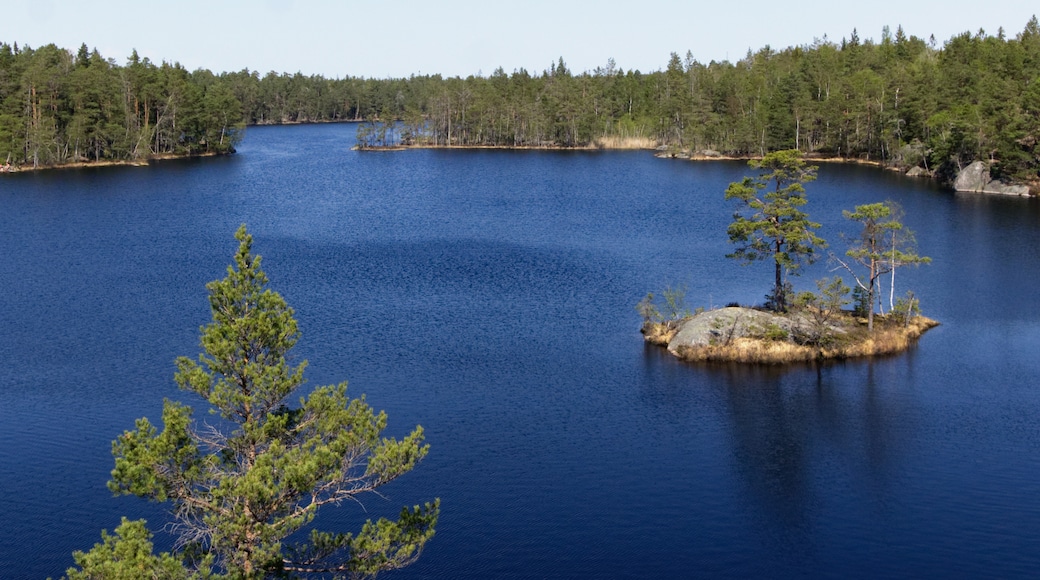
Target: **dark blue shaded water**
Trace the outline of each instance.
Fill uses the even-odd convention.
[[[898,274],[899,291],[914,287],[926,313],[944,322],[912,351],[898,357],[789,369],[685,365],[642,343],[633,306],[647,291],[686,283],[691,305],[759,302],[772,281],[768,265],[741,267],[727,260],[725,229],[733,209],[721,199],[725,185],[747,173],[744,164],[661,161],[646,153],[448,152],[352,153],[353,125],[251,129],[236,157],[125,168],[10,175],[0,181],[0,514],[0,577],[58,577],[71,562],[71,551],[90,547],[123,516],[146,517],[157,532],[164,521],[162,509],[133,498],[112,498],[104,486],[112,465],[110,442],[142,415],[158,421],[163,396],[201,405],[172,384],[173,358],[198,353],[197,328],[208,320],[204,283],[222,276],[234,249],[233,230],[247,222],[273,285],[295,307],[304,334],[297,355],[310,360],[310,385],[349,380],[353,391],[388,412],[394,436],[421,422],[433,447],[426,462],[379,497],[323,514],[323,525],[354,530],[360,521],[441,496],[444,508],[437,535],[419,562],[398,577],[563,577],[1034,576],[1040,567],[1040,323],[1040,202],[958,195],[874,169],[823,166],[807,207],[834,248],[840,248],[841,209],[890,198],[901,203],[932,266]],[[805,289],[829,269],[820,263],[795,283]]]

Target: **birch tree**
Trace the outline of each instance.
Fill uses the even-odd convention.
[[[880,297],[880,280],[884,275],[893,273],[897,267],[930,263],[930,258],[918,255],[915,248],[909,241],[901,247],[901,241],[908,239],[900,233],[907,231],[902,222],[893,215],[893,202],[857,205],[854,211],[843,210],[844,217],[862,224],[861,233],[851,244],[845,254],[846,260],[833,256],[841,266],[852,274],[857,285],[862,291],[867,312],[868,330],[873,330],[874,322],[875,303]],[[853,267],[854,264],[860,266],[860,271]]]

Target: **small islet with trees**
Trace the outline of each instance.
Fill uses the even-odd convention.
[[[842,213],[860,231],[843,239],[845,251],[838,255],[816,232],[821,225],[811,220],[804,208],[808,201],[804,184],[815,180],[818,167],[807,164],[799,150],[780,150],[748,162],[757,174],[729,184],[724,197],[738,204],[726,232],[735,250],[726,256],[747,265],[759,262],[772,263],[772,284],[762,305],[750,307],[732,303],[725,308],[690,311],[686,304],[686,287],[668,288],[658,296],[648,293],[636,306],[642,318],[642,332],[647,341],[663,346],[678,357],[693,361],[725,361],[772,364],[887,354],[903,351],[938,322],[920,315],[920,302],[912,291],[896,297],[896,272],[901,268],[929,264],[930,258],[919,254],[913,232],[905,225],[902,209],[892,200],[860,205]],[[825,255],[835,275],[816,280],[816,291],[794,291],[790,278]]]

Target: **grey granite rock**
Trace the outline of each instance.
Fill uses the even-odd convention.
[[[953,185],[956,191],[1006,195],[1029,195],[1028,186],[1006,184],[1000,181],[992,179],[989,170],[989,165],[982,161],[975,161],[958,173]]]

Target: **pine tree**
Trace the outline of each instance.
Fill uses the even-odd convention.
[[[803,184],[815,179],[816,166],[806,166],[798,150],[785,150],[767,154],[760,160],[751,160],[748,165],[761,171],[757,177],[746,177],[740,182],[731,183],[725,193],[726,199],[739,199],[743,206],[734,213],[734,220],[728,228],[729,240],[738,246],[737,250],[727,256],[747,263],[772,257],[774,264],[774,285],[768,304],[775,311],[785,311],[788,303],[785,274],[796,273],[801,264],[813,262],[816,258],[815,249],[825,247],[827,243],[812,232],[821,225],[810,221],[808,215],[800,209],[807,201]]]
[[[287,356],[300,337],[293,311],[280,295],[266,288],[268,279],[260,267],[260,257],[251,255],[252,238],[242,226],[236,234],[240,246],[225,278],[207,285],[213,320],[201,330],[202,354],[197,361],[183,357],[177,360],[176,381],[181,388],[204,398],[221,418],[210,426],[196,422],[188,405],[166,400],[161,433],[144,417],[112,444],[116,463],[109,486],[115,494],[130,494],[170,504],[182,557],[203,576],[211,566],[230,577],[260,578],[275,574],[292,576],[324,572],[369,576],[413,562],[432,535],[439,511],[439,501],[402,510],[400,520],[367,521],[357,535],[311,531],[308,543],[290,547],[282,542],[310,525],[321,507],[357,499],[412,470],[428,451],[420,426],[400,441],[380,437],[387,420],[385,412],[375,413],[363,398],[348,399],[346,384],[319,387],[293,405],[288,399],[303,386],[305,362],[292,367]]]

